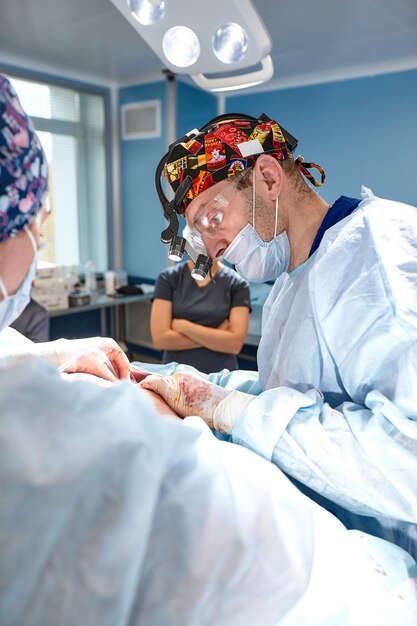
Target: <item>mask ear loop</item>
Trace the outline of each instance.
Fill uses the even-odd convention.
[[[2,300],[7,300],[9,296],[6,288],[3,281],[0,276],[0,291],[3,297]]]
[[[25,231],[28,237],[31,242],[33,249],[35,258],[38,253],[38,248],[33,234],[28,226],[26,225],[24,228]]]
[[[274,238],[277,236],[278,217],[278,206],[279,200],[278,202],[278,197],[277,195],[276,202],[276,208],[275,221]]]
[[[256,215],[255,216],[256,198],[256,184],[255,167],[253,167],[253,180],[252,184],[253,188],[252,199],[252,213],[253,227],[256,231],[255,219]]]
[[[256,181],[255,172],[255,168],[253,168],[253,189],[252,200],[253,204],[252,209],[253,224],[253,228],[256,230],[255,222],[255,218],[256,196],[256,186],[255,179]],[[274,235],[274,239],[277,235],[278,219],[278,206],[279,200],[277,195],[275,207],[276,206],[275,220]]]

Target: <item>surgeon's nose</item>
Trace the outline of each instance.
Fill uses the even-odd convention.
[[[219,248],[216,242],[212,240],[208,240],[204,241],[204,238],[203,240],[208,256],[214,259],[218,258],[218,250]]]
[[[208,254],[213,260],[222,258],[224,252],[231,242],[223,238],[218,240],[209,239],[205,241],[205,246]]]

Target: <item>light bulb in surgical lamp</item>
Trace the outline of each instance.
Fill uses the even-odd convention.
[[[165,0],[128,0],[128,5],[132,15],[139,23],[145,26],[151,25],[162,19],[165,13]]]
[[[248,47],[248,37],[246,32],[239,24],[233,23],[226,23],[219,27],[214,34],[212,41],[213,50],[218,59],[225,64],[229,64],[237,62],[243,59]]]
[[[163,36],[162,45],[163,52],[169,62],[174,66],[183,68],[191,66],[196,62],[200,55],[200,43],[198,38],[194,31],[184,26],[176,26],[169,29]]]

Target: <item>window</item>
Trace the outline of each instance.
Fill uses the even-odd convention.
[[[108,268],[106,145],[105,134],[105,104],[103,95],[9,76],[25,110],[33,120],[47,157],[49,169],[49,195],[51,214],[43,227],[43,239],[49,245],[42,253],[41,260],[55,265],[76,266],[81,272],[87,260],[93,261],[96,271],[102,272]]]

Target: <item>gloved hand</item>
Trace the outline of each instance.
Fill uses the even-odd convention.
[[[46,344],[41,344],[46,347],[49,345],[55,350],[58,366],[61,372],[72,373],[82,373],[91,374],[100,378],[114,382],[118,380],[130,380],[130,369],[128,359],[115,340],[109,338],[95,337],[93,338],[74,340],[60,340]]]
[[[236,421],[253,397],[241,392],[228,390],[189,373],[177,373],[171,376],[163,377],[156,375],[147,376],[139,385],[139,387],[152,390],[159,394],[172,409],[181,417],[196,415],[201,417],[210,428],[221,432],[230,433]]]
[[[152,373],[146,370],[142,367],[131,363],[130,366],[130,371],[131,379],[137,381],[135,382],[139,383]]]
[[[141,393],[145,394],[152,399],[153,402],[158,413],[162,415],[171,417],[175,419],[180,420],[179,416],[172,409],[157,393],[148,389],[141,388]]]
[[[90,374],[77,372],[78,373],[61,373],[61,378],[70,382],[75,382],[80,381],[89,382],[98,385],[102,387],[108,387],[113,385],[114,383],[110,381],[100,377],[94,376]]]

